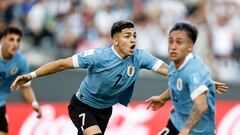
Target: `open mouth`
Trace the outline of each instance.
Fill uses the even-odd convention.
[[[178,54],[175,52],[170,52],[171,57],[172,56],[176,56]]]
[[[134,49],[135,47],[135,45],[133,45],[129,48]]]

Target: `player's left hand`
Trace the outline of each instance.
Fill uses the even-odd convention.
[[[154,112],[155,111],[162,107],[163,106],[164,106],[167,101],[165,100],[164,99],[161,95],[157,96],[153,96],[146,100],[145,99],[145,103],[147,103],[148,104],[147,109],[151,108]]]
[[[10,88],[12,92],[15,91],[17,91],[19,86],[21,86],[26,83],[32,79],[30,75],[31,74],[28,74],[24,75],[18,76],[12,84]]]
[[[218,81],[214,81],[216,89],[216,91],[220,96],[222,93],[223,92],[227,92],[229,88],[227,85],[228,84],[217,82]]]

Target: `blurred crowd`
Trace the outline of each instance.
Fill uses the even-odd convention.
[[[195,48],[195,53],[201,56],[204,61],[209,67],[214,77],[221,80],[232,81],[240,81],[240,77],[237,76],[240,72],[240,0],[0,0],[0,30],[9,24],[19,26],[24,32],[24,36],[21,50],[28,58],[32,66],[38,66],[51,60],[68,56],[78,52],[92,48],[106,47],[111,45],[110,34],[110,29],[114,21],[122,19],[132,20],[136,24],[138,48],[141,48],[166,61],[168,56],[167,50],[168,38],[168,33],[173,24],[180,21],[190,22],[199,28],[199,36]]]

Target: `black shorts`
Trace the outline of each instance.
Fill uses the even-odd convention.
[[[107,108],[103,109],[99,109],[89,106],[82,102],[74,95],[73,95],[69,105],[68,106],[69,115],[72,121],[77,128],[78,130],[78,135],[82,135],[83,131],[87,128],[94,125],[98,125],[101,130],[102,133],[104,134],[106,128],[109,120],[112,113],[112,107]]]
[[[166,128],[165,128],[161,131],[160,131],[158,135],[178,135],[179,133],[179,132],[175,127],[173,124],[169,118],[169,120],[167,124]]]
[[[8,131],[8,123],[6,111],[6,106],[2,106],[1,108],[0,106],[0,131],[3,132],[7,133]]]

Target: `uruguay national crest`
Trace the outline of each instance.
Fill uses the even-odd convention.
[[[128,66],[127,73],[129,77],[130,75],[130,77],[134,75],[135,69],[133,65],[132,64]]]
[[[18,71],[18,68],[17,67],[13,67],[11,70],[11,75],[15,75]]]
[[[177,90],[180,91],[183,89],[182,79],[180,78],[178,78],[177,81]]]

